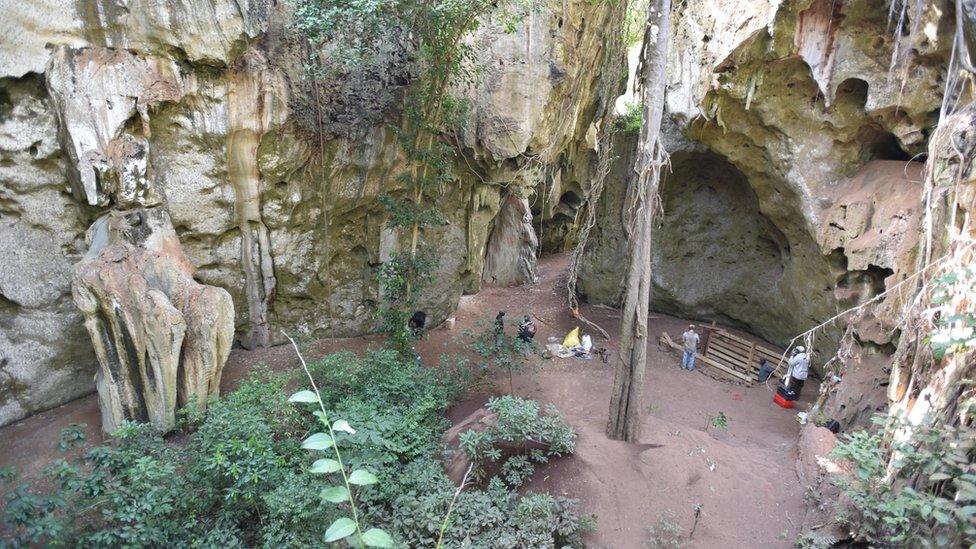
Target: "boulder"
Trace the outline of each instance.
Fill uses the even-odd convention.
[[[110,212],[99,218],[88,231],[89,252],[75,268],[72,290],[75,302],[82,313],[100,365],[96,378],[104,432],[113,432],[123,420],[148,421],[164,432],[175,427],[176,407],[192,403],[203,411],[209,397],[218,394],[221,372],[230,350],[234,335],[233,306],[229,293],[222,289],[200,284],[193,279],[193,267],[184,254],[167,213],[161,207]]]

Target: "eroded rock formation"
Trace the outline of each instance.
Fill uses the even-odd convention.
[[[905,208],[906,198],[918,193],[917,166],[905,167],[906,176],[895,176],[899,168],[870,161],[897,161],[903,168],[912,155],[923,152],[939,110],[952,41],[953,11],[949,2],[924,3],[920,21],[907,23],[904,32],[893,33],[886,8],[871,0],[840,2],[821,0],[755,3],[729,0],[716,6],[691,2],[677,6],[666,106],[676,128],[666,136],[674,170],[663,188],[662,237],[656,240],[659,257],[653,306],[673,313],[734,323],[781,344],[845,308],[882,292],[900,254],[912,246],[901,242],[912,212]],[[592,247],[582,286],[591,300],[612,303],[617,299],[616,250],[623,232],[610,226]],[[816,363],[832,358],[843,327],[835,326],[818,334]],[[628,173],[616,167],[618,175],[608,180],[608,199],[619,205]],[[612,205],[601,224],[619,224],[619,207]],[[870,200],[857,186],[871,181]],[[860,234],[864,236],[845,239],[844,230]],[[908,74],[912,85],[901,85]],[[836,221],[845,229],[831,229]]]
[[[72,265],[83,255],[85,230],[103,212],[162,208],[169,216],[187,262],[200,284],[226,289],[233,302],[235,339],[245,347],[273,343],[280,327],[313,335],[356,335],[375,329],[380,293],[376,277],[380,264],[403,247],[402,235],[387,228],[388,213],[377,198],[405,192],[398,177],[406,163],[396,138],[405,91],[414,76],[406,39],[392,30],[371,64],[312,80],[305,71],[309,48],[290,25],[289,3],[220,0],[113,2],[0,2],[1,26],[14,39],[0,43],[0,231],[14,243],[0,269],[0,381],[0,425],[90,391],[95,362],[69,295]],[[605,34],[623,14],[604,4],[574,2],[529,13],[514,33],[489,16],[470,40],[482,78],[458,86],[453,93],[469,99],[468,119],[445,133],[458,152],[451,164],[453,180],[424,199],[439,206],[448,223],[422,233],[438,256],[438,268],[421,298],[434,323],[450,315],[462,293],[480,289],[489,234],[507,192],[555,205],[565,193],[559,176],[588,155],[592,114],[616,95],[601,79],[601,68],[615,52],[603,47]],[[522,252],[501,258],[500,270],[529,270],[535,247],[529,231],[522,231]],[[539,215],[552,219],[552,207]]]
[[[506,285],[532,283],[536,281],[535,267],[538,244],[528,200],[514,195],[508,195],[503,200],[498,214],[495,219],[488,242],[484,263],[483,280],[491,284]]]
[[[75,303],[82,312],[100,365],[96,377],[104,432],[113,432],[123,420],[148,421],[164,432],[175,426],[177,404],[184,406],[192,404],[204,410],[209,397],[218,394],[221,371],[229,354],[234,334],[232,301],[225,290],[197,283],[193,278],[193,267],[184,254],[168,215],[161,207],[111,212],[98,219],[88,231],[89,252],[76,267],[72,289]]]

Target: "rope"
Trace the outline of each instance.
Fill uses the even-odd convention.
[[[880,300],[892,292],[916,278],[935,266],[951,258],[955,253],[950,251],[941,257],[929,263],[889,288],[861,304],[843,311],[812,328],[792,338],[786,348],[770,377],[777,372],[783,364],[786,357],[796,341],[802,338],[806,346],[808,353],[812,350],[815,332],[820,329],[851,313],[860,311],[875,302]],[[969,243],[962,250],[973,247],[976,243]]]

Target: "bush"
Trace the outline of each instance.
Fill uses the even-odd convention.
[[[532,476],[532,465],[528,462],[545,463],[551,457],[569,454],[575,450],[576,434],[558,413],[554,406],[548,405],[544,415],[538,402],[509,395],[490,399],[486,407],[497,415],[497,421],[483,431],[469,430],[459,435],[459,446],[468,456],[474,465],[473,476],[478,481],[486,479],[485,464],[499,461],[503,456],[502,445],[518,449],[518,456],[509,457],[502,466],[502,474],[512,487],[520,486]],[[539,444],[546,449],[535,448],[531,450],[524,447],[526,442]]]
[[[617,130],[629,133],[634,133],[639,132],[642,126],[642,106],[640,102],[634,103],[627,103],[625,112],[617,117],[615,121],[615,125]]]
[[[260,370],[241,383],[239,389],[210,403],[205,417],[189,417],[183,424],[197,430],[166,441],[148,425],[124,424],[108,444],[94,447],[72,461],[58,459],[46,468],[50,488],[19,486],[8,493],[0,545],[16,547],[32,545],[70,546],[289,547],[321,545],[326,530],[341,513],[335,505],[323,503],[319,493],[329,481],[309,471],[310,453],[300,445],[317,421],[311,413],[287,402],[291,377]],[[447,423],[441,414],[464,388],[456,372],[428,369],[412,361],[401,362],[394,351],[372,351],[361,357],[346,353],[329,356],[313,365],[313,376],[327,382],[323,397],[331,413],[356,425],[356,436],[336,438],[350,467],[367,465],[382,481],[357,489],[358,507],[367,524],[385,529],[399,545],[434,546],[457,487],[448,479],[437,457],[442,449],[440,440]],[[588,521],[577,513],[574,502],[537,494],[520,496],[496,482],[486,490],[466,489],[459,498],[445,535],[445,547],[577,546]],[[526,431],[554,440],[557,448],[571,447],[572,437],[548,416],[539,417],[537,403],[504,406],[498,403],[499,414],[506,418],[504,436]],[[59,446],[66,452],[84,441],[81,429],[66,429]],[[513,461],[509,473],[518,477],[521,466]],[[11,480],[5,471],[0,478]]]
[[[851,530],[857,540],[884,545],[925,546],[969,546],[976,543],[976,475],[972,468],[972,458],[976,443],[976,429],[970,426],[954,427],[942,424],[934,426],[915,426],[907,440],[897,441],[894,434],[905,427],[903,422],[880,416],[873,419],[883,427],[873,432],[863,431],[851,433],[835,447],[832,456],[850,462],[853,466],[852,477],[835,481],[850,501],[851,509],[839,517]]]

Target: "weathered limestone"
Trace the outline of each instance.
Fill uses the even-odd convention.
[[[155,103],[163,101],[178,101],[182,94],[179,70],[172,60],[138,57],[126,51],[101,48],[70,49],[62,47],[51,58],[46,73],[48,88],[51,92],[59,115],[62,138],[69,160],[69,179],[74,186],[78,197],[90,204],[104,207],[112,203],[121,207],[150,206],[160,204],[163,198],[149,179],[151,174],[147,172],[149,149],[149,108]]]
[[[538,242],[532,222],[532,215],[527,199],[510,194],[506,196],[495,219],[485,255],[482,279],[489,284],[506,285],[532,283],[536,281],[535,267]]]
[[[84,232],[87,227],[81,207],[67,190],[64,156],[59,147],[57,117],[41,77],[33,75],[20,79],[0,80],[0,239],[5,249],[0,265],[0,425],[49,408],[91,391],[91,379],[95,358],[80,315],[71,299],[70,290],[72,266],[85,253]]]
[[[406,163],[394,129],[400,124],[404,92],[415,75],[406,38],[392,31],[375,64],[312,82],[306,73],[307,46],[290,26],[289,3],[252,0],[117,1],[21,2],[0,0],[0,28],[14,39],[0,43],[0,132],[20,132],[16,139],[0,139],[0,187],[0,236],[11,235],[10,261],[0,264],[0,384],[13,389],[0,395],[0,425],[63,402],[89,389],[95,362],[69,295],[72,266],[84,251],[84,230],[107,209],[165,209],[198,282],[227,290],[233,302],[235,337],[245,347],[274,342],[279,327],[316,336],[355,335],[375,329],[380,295],[376,276],[382,261],[403,248],[401,236],[386,228],[388,215],[378,196],[405,192],[398,177]],[[575,212],[572,197],[585,183],[580,177],[559,186],[560,174],[589,154],[587,138],[593,111],[613,94],[601,92],[601,69],[609,54],[602,41],[613,23],[609,4],[574,2],[531,12],[513,34],[489,17],[470,39],[485,75],[452,91],[470,100],[469,118],[445,134],[459,146],[450,168],[452,179],[424,199],[439,206],[448,224],[427,229],[421,236],[438,255],[438,266],[420,298],[433,323],[451,315],[462,293],[480,289],[489,233],[501,206],[503,190],[558,205],[541,216],[565,226]],[[31,301],[24,295],[37,291],[39,275],[44,278],[45,300]],[[531,238],[524,232],[523,270],[529,271]],[[19,79],[24,79],[38,84],[36,93],[21,94]],[[22,131],[30,116],[37,116],[38,131]],[[6,118],[8,99],[15,117]]]
[[[160,430],[167,431],[174,427],[177,404],[184,406],[194,402],[199,409],[204,409],[208,398],[218,393],[221,372],[233,341],[233,306],[229,295],[222,289],[202,285],[193,280],[193,268],[183,253],[168,216],[161,207],[111,212],[97,220],[88,232],[89,252],[75,268],[73,291],[75,303],[82,312],[100,364],[96,379],[102,413],[102,427],[104,432],[113,432],[123,420],[149,421]]]
[[[885,183],[896,187],[879,193],[872,222],[883,238],[863,237],[844,246],[829,229],[833,220],[854,228],[854,219],[866,203],[852,196],[849,210],[831,209],[839,191],[862,166],[872,161],[898,161],[904,165],[913,153],[923,152],[926,136],[938,113],[952,38],[946,2],[925,3],[918,33],[893,33],[884,10],[866,0],[839,3],[826,0],[755,2],[724,0],[717,5],[691,1],[676,8],[666,108],[684,139],[669,138],[675,170],[663,187],[663,232],[671,225],[709,237],[657,240],[658,253],[666,259],[657,266],[654,306],[673,313],[736,323],[782,345],[847,306],[882,292],[905,227],[904,197],[917,192],[917,185],[893,176]],[[618,278],[612,274],[622,231],[602,231],[603,240],[591,248],[582,287],[594,301],[615,302]],[[833,357],[842,326],[818,334],[816,364]],[[719,195],[733,174],[749,188],[732,192],[737,198],[712,203],[706,197]],[[703,154],[688,148],[688,140],[706,148],[714,162],[685,163],[686,154]],[[748,193],[755,197],[745,216],[737,203]],[[625,184],[617,178],[606,185],[611,199],[620,200],[613,187]],[[724,163],[729,169],[706,173],[707,164]],[[608,207],[609,222],[618,224],[619,208]],[[897,56],[895,71],[890,71],[893,49],[910,54]],[[904,74],[909,74],[911,85],[902,86]]]

